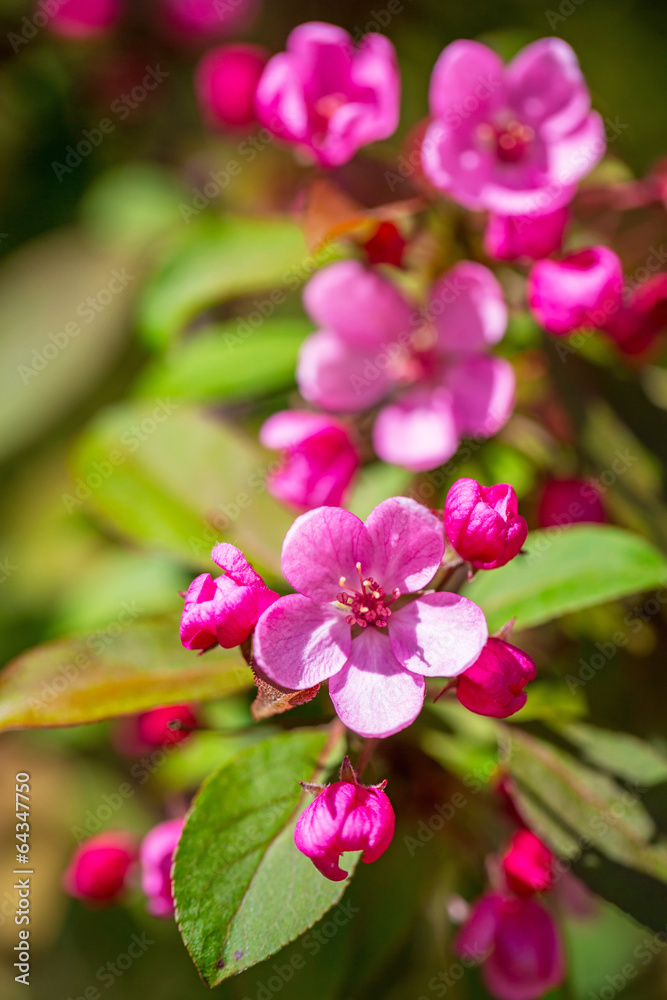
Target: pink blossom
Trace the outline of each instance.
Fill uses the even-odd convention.
[[[56,34],[67,37],[84,39],[101,34],[113,27],[120,18],[122,13],[122,7],[121,0],[63,0],[54,13],[49,15],[49,27]]]
[[[136,840],[129,832],[120,830],[103,832],[88,839],[78,847],[63,877],[63,887],[68,894],[90,903],[101,905],[112,903],[122,895],[128,884],[128,878],[137,856]]]
[[[242,44],[220,46],[206,53],[200,61],[195,74],[195,87],[202,114],[211,126],[223,129],[247,128],[256,120],[254,107],[256,88],[268,58],[268,53],[259,46]]]
[[[527,896],[547,891],[554,886],[554,856],[548,847],[530,830],[522,829],[514,834],[510,846],[502,858],[502,867],[509,887],[519,896]]]
[[[550,479],[545,483],[539,500],[537,518],[540,527],[565,526],[575,523],[591,522],[603,523],[607,520],[599,491],[593,484],[577,478],[566,479]]]
[[[518,502],[513,488],[506,483],[485,488],[472,478],[463,478],[456,481],[449,490],[445,501],[444,522],[446,537],[459,555],[478,569],[492,569],[502,567],[519,553],[527,537],[527,524],[524,518],[518,514]]]
[[[188,739],[192,731],[198,727],[198,721],[192,707],[187,704],[156,707],[141,714],[119,719],[116,726],[113,739],[114,745],[119,752],[129,756],[138,756],[157,748],[182,742]],[[177,724],[172,729],[171,723]]]
[[[565,975],[565,959],[558,930],[549,911],[534,899],[504,896],[494,893],[487,893],[478,900],[454,944],[457,954],[482,963],[482,977],[487,990],[499,1000],[539,1000],[546,992],[562,983]]]
[[[324,22],[309,22],[296,27],[287,38],[287,51],[274,56],[269,62],[259,83],[256,105],[259,120],[279,138],[298,147],[321,165],[328,168],[348,162],[360,147],[391,136],[397,128],[399,115],[400,81],[394,48],[387,38],[379,34],[366,34],[356,48],[350,35],[342,28]]]
[[[530,272],[528,284],[528,302],[533,315],[544,328],[553,334],[566,335],[581,327],[603,327],[611,315],[615,314],[620,307],[623,288],[623,275],[620,261],[614,252],[603,246],[593,246],[575,252],[558,261],[547,259],[536,262]]]
[[[275,414],[266,421],[260,432],[260,441],[265,447],[285,451],[285,460],[276,472],[270,473],[267,480],[269,492],[278,499],[303,511],[320,506],[340,506],[359,464],[359,457],[349,431],[344,424],[327,416],[306,411],[284,411]]]
[[[248,638],[262,613],[269,605],[278,599],[278,594],[268,589],[261,577],[252,569],[240,550],[227,543],[220,543],[213,548],[211,556],[214,562],[224,570],[225,574],[214,579],[207,573],[199,575],[191,584],[185,596],[185,602],[180,625],[180,635],[183,646],[189,649],[205,650],[218,644],[227,649],[241,644]]]
[[[329,679],[329,692],[339,717],[348,728],[364,736],[385,737],[407,727],[422,709],[426,676],[455,676],[477,659],[488,636],[484,614],[473,602],[452,593],[422,592],[441,565],[444,544],[440,519],[414,500],[394,496],[378,505],[364,522],[344,509],[323,507],[300,516],[288,532],[282,550],[282,572],[298,593],[278,599],[259,619],[254,639],[254,657],[272,682],[291,690],[302,690]],[[407,600],[402,595],[415,595],[417,599]]]
[[[309,281],[304,293],[305,308],[320,328],[303,344],[297,368],[297,380],[302,394],[308,401],[326,410],[358,412],[383,403],[374,425],[373,442],[379,458],[415,471],[429,470],[451,458],[464,435],[491,436],[505,423],[513,409],[515,382],[512,366],[505,360],[488,355],[487,349],[501,340],[507,325],[507,310],[499,284],[488,269],[474,262],[459,262],[434,284],[428,305],[420,314],[386,277],[354,260],[343,260],[321,270]]]
[[[174,915],[174,909],[171,871],[174,853],[185,822],[182,817],[163,822],[154,827],[144,838],[141,844],[140,853],[142,889],[147,897],[147,909],[153,916],[168,919]]]
[[[658,336],[667,326],[667,274],[661,273],[653,276],[633,290],[627,302],[623,305],[604,322],[603,329],[614,341],[621,352],[629,356],[641,355],[654,345]]]
[[[343,881],[349,874],[339,866],[340,854],[349,851],[364,851],[362,861],[367,864],[376,861],[389,847],[394,834],[395,820],[393,808],[383,789],[385,783],[376,787],[366,787],[353,780],[342,780],[325,787],[301,815],[296,825],[294,838],[297,848],[312,860],[319,872],[332,881]]]
[[[484,247],[489,256],[499,260],[513,261],[523,258],[541,259],[559,250],[561,246],[569,215],[567,207],[563,207],[542,215],[515,215],[506,216],[490,213],[484,238]]]
[[[505,216],[554,211],[571,201],[578,181],[599,162],[606,148],[603,123],[599,115],[590,110],[590,95],[573,50],[563,40],[554,37],[540,39],[521,50],[508,66],[504,67],[499,56],[485,45],[461,39],[447,46],[438,59],[431,78],[430,103],[433,120],[426,133],[422,148],[423,167],[433,184],[470,210],[486,209]]]
[[[500,639],[489,638],[478,660],[459,677],[456,692],[459,701],[468,709],[477,714],[498,718],[506,718],[516,713],[525,705],[527,698],[524,689],[527,683],[535,679],[536,669],[533,660],[520,649]]]
[[[218,37],[223,37],[245,28],[257,13],[259,6],[258,0],[162,0],[165,25],[174,35],[191,42],[205,41]]]

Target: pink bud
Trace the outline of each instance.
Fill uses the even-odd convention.
[[[599,492],[593,484],[583,480],[573,479],[551,479],[545,485],[539,501],[537,516],[540,527],[565,526],[576,523],[590,522],[595,523],[605,523],[606,517]]]
[[[496,259],[511,261],[524,258],[540,259],[546,257],[560,249],[569,214],[566,206],[548,214],[536,216],[504,216],[490,213],[484,238],[484,246],[488,255]]]
[[[633,290],[628,302],[609,318],[604,326],[604,330],[615,342],[620,351],[629,356],[640,355],[652,347],[658,334],[667,328],[667,274],[661,273],[653,276]]]
[[[198,721],[192,707],[186,704],[158,707],[140,714],[118,719],[113,734],[113,743],[118,752],[128,756],[139,756],[154,749],[183,742],[189,738],[191,731],[197,728]],[[174,728],[169,723],[175,723]]]
[[[362,244],[369,264],[374,265],[385,263],[390,264],[396,267],[401,267],[407,242],[396,225],[388,221],[383,221],[378,226],[372,237]]]
[[[549,332],[559,335],[566,335],[581,327],[601,328],[620,307],[623,288],[623,274],[621,264],[615,253],[604,246],[594,246],[573,253],[558,261],[546,259],[538,261],[531,270],[528,282],[528,300],[530,308],[538,322]]]
[[[463,478],[456,481],[450,489],[445,502],[444,523],[446,537],[460,556],[478,569],[491,569],[501,567],[515,557],[521,549],[527,537],[527,523],[519,513],[516,495],[512,487],[506,484],[484,487],[472,478]]]
[[[54,13],[49,15],[49,27],[52,32],[65,37],[82,39],[92,37],[103,33],[112,27],[120,18],[122,10],[120,0],[63,0]],[[40,2],[39,9],[43,6]]]
[[[366,787],[354,781],[341,780],[326,787],[300,816],[295,829],[295,843],[298,849],[312,860],[318,870],[331,881],[343,881],[348,873],[339,867],[339,858],[343,852],[364,850],[362,861],[369,863],[376,861],[388,848],[394,835],[395,818],[392,806],[385,792],[380,787]]]
[[[514,834],[509,848],[502,858],[502,865],[509,887],[520,896],[526,896],[547,891],[554,886],[554,857],[551,851],[537,836],[527,829],[521,829]]]
[[[198,65],[195,76],[195,86],[202,115],[212,127],[227,129],[246,128],[255,121],[254,105],[256,88],[269,55],[261,46],[239,44],[223,46],[212,50],[205,54]]]
[[[520,649],[500,639],[490,638],[475,663],[460,675],[456,689],[458,700],[468,709],[477,714],[498,718],[507,718],[521,709],[526,704],[527,696],[524,690],[526,684],[535,679],[536,669],[533,660]]]
[[[180,626],[180,635],[183,646],[189,649],[205,650],[219,644],[224,648],[231,648],[241,644],[249,637],[263,611],[276,601],[279,595],[268,588],[261,577],[252,569],[240,550],[228,543],[221,543],[212,550],[212,560],[227,572],[213,580],[209,574],[202,574],[194,580],[187,591]]]
[[[205,41],[217,37],[224,37],[247,26],[257,12],[259,5],[258,0],[162,0],[166,26],[173,34],[186,41],[195,42]]]
[[[185,822],[184,818],[177,818],[160,823],[145,836],[140,847],[140,857],[142,872],[142,888],[147,897],[147,909],[154,916],[167,919],[173,916],[174,910],[171,871],[173,856]]]
[[[305,411],[284,411],[275,414],[266,421],[260,432],[260,441],[267,448],[284,451],[284,460],[280,468],[268,476],[268,490],[276,498],[300,510],[313,509],[322,506],[340,506],[359,464],[359,457],[348,430],[343,423],[327,416]]]
[[[92,837],[78,847],[63,877],[63,887],[68,894],[90,903],[101,905],[112,903],[122,894],[128,884],[128,876],[137,856],[137,852],[135,839],[128,831],[108,831]]]

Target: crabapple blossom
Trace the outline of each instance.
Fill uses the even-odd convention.
[[[552,212],[541,215],[506,216],[490,213],[484,237],[484,247],[488,255],[498,260],[514,261],[523,258],[541,259],[559,250],[561,246],[569,215],[567,207],[561,207]]]
[[[533,315],[546,330],[557,335],[566,335],[580,327],[602,328],[609,318],[619,310],[623,289],[623,274],[621,264],[616,254],[604,246],[592,246],[572,253],[558,261],[543,259],[534,264],[528,279],[528,302]]]
[[[256,88],[268,58],[268,53],[259,46],[246,44],[219,46],[207,52],[199,62],[195,75],[195,88],[202,115],[212,127],[224,129],[236,129],[249,127],[256,120],[254,107]]]
[[[257,90],[256,105],[258,119],[279,138],[297,147],[324,167],[340,166],[350,160],[360,147],[391,136],[397,128],[399,115],[400,81],[394,48],[385,36],[373,33],[364,36],[358,47],[344,29],[325,22],[309,22],[296,27],[288,37],[286,51],[273,57],[266,66]]]
[[[524,689],[527,683],[535,679],[536,669],[533,660],[520,649],[498,638],[489,638],[478,660],[459,677],[456,692],[458,699],[466,708],[475,713],[496,718],[506,718],[517,712],[525,705],[527,698]]]
[[[553,37],[538,40],[522,49],[506,67],[498,54],[476,41],[456,40],[445,48],[437,61],[431,79],[429,98],[433,120],[426,132],[422,147],[422,165],[431,183],[461,204],[472,210],[488,209],[503,216],[550,212],[567,204],[573,197],[577,182],[599,162],[606,148],[603,120],[590,109],[590,95],[573,49],[561,39]]]
[[[84,39],[102,34],[113,26],[120,18],[122,11],[122,5],[121,0],[67,0],[58,6],[56,11],[49,15],[49,28],[53,33],[70,38]]]
[[[298,593],[280,598],[260,616],[254,636],[254,657],[271,682],[291,690],[304,690],[328,679],[330,696],[340,719],[352,730],[364,736],[385,737],[408,726],[420,712],[424,700],[425,676],[456,676],[477,660],[489,634],[482,610],[467,599],[451,593],[423,592],[441,565],[444,549],[442,525],[438,517],[412,499],[394,496],[378,505],[364,522],[346,510],[324,506],[300,516],[287,533],[282,550],[282,572]]]
[[[539,526],[543,528],[588,522],[603,523],[607,520],[600,493],[593,484],[577,478],[551,479],[545,483],[538,504],[537,518]]]
[[[144,838],[140,846],[141,878],[142,888],[147,898],[147,909],[153,916],[168,919],[174,915],[173,893],[171,874],[173,856],[185,822],[184,818],[177,818],[157,824]]]
[[[502,567],[519,553],[527,537],[527,523],[519,513],[515,490],[509,484],[500,484],[485,488],[472,478],[461,478],[454,483],[447,494],[444,511],[444,521],[445,535],[460,557],[478,569],[492,569]]]
[[[109,904],[118,899],[127,887],[129,875],[137,857],[137,848],[134,836],[128,832],[120,830],[100,833],[83,842],[77,849],[63,877],[63,887],[68,894],[87,902],[99,905]]]
[[[515,833],[508,849],[502,857],[502,868],[509,887],[519,896],[527,896],[547,891],[554,886],[554,856],[548,847],[530,830],[522,829]]]

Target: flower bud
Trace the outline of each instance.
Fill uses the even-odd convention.
[[[456,481],[450,489],[445,502],[444,523],[446,537],[459,555],[478,569],[491,569],[501,567],[515,557],[521,549],[527,537],[527,525],[525,519],[519,514],[516,495],[511,485],[501,484],[485,488],[471,478],[463,478]]]
[[[369,787],[359,784],[350,768],[347,772],[343,764],[342,775],[350,774],[355,780],[342,780],[325,787],[299,818],[295,831],[295,844],[300,851],[312,860],[318,870],[331,881],[343,881],[348,873],[340,868],[339,859],[343,852],[364,850],[362,861],[369,863],[376,861],[390,845],[394,833],[395,819],[393,808],[382,787]]]
[[[547,891],[554,886],[554,857],[551,851],[537,836],[527,829],[521,829],[514,834],[509,848],[502,858],[502,865],[508,885],[517,895],[526,896]]]
[[[60,4],[55,12],[49,16],[49,28],[55,34],[70,38],[83,39],[95,36],[103,33],[112,27],[120,18],[122,10],[120,0],[67,0]]]
[[[63,877],[63,887],[68,894],[87,902],[100,905],[109,904],[121,896],[127,885],[130,871],[137,857],[136,840],[128,831],[107,831],[94,836],[82,843],[75,852],[68,868]]]
[[[362,244],[368,263],[374,265],[385,263],[398,267],[402,266],[403,258],[407,243],[397,226],[391,221],[381,221],[373,235]]]
[[[614,252],[603,246],[593,246],[573,253],[558,261],[546,259],[538,261],[532,268],[528,282],[528,302],[533,315],[546,330],[557,335],[566,335],[581,327],[602,328],[621,306],[623,286],[623,274],[620,261]]]
[[[185,822],[184,818],[177,818],[160,823],[147,834],[141,844],[140,855],[142,874],[142,888],[147,897],[147,909],[154,916],[167,919],[173,916],[174,910],[171,871],[173,856]]]
[[[643,354],[654,345],[659,334],[667,328],[667,274],[661,273],[654,275],[646,281],[634,288],[627,302],[605,322],[604,330],[614,341],[621,352],[629,356],[635,356]]]
[[[206,53],[198,65],[195,76],[195,86],[198,100],[203,117],[213,128],[232,129],[248,128],[255,120],[254,104],[256,88],[268,58],[268,52],[256,45],[237,44],[218,47]]]
[[[504,216],[490,213],[484,237],[484,247],[488,255],[498,260],[513,261],[522,258],[531,258],[536,260],[546,257],[560,249],[569,212],[565,206],[547,214],[536,216]]]
[[[178,744],[188,739],[192,731],[198,727],[198,721],[192,707],[187,704],[156,707],[138,715],[129,716],[118,720],[113,733],[113,743],[118,752],[128,756],[140,756],[149,751],[168,745]]]
[[[256,14],[259,6],[258,0],[162,0],[165,26],[174,36],[183,41],[195,43],[204,42],[212,38],[227,36],[246,27]]]
[[[527,698],[524,689],[527,683],[535,679],[536,669],[533,660],[520,649],[500,639],[490,637],[476,662],[459,676],[456,691],[458,699],[469,710],[477,714],[498,718],[506,718],[517,712],[525,705]]]
[[[599,492],[593,484],[573,477],[572,479],[551,479],[545,485],[539,501],[537,516],[539,526],[543,528],[555,526],[563,527],[571,524],[588,522],[597,523],[605,523],[606,517]]]

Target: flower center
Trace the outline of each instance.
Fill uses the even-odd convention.
[[[365,628],[370,624],[380,628],[386,627],[392,612],[388,605],[400,596],[400,590],[396,587],[389,599],[382,587],[371,578],[364,578],[361,569],[361,563],[357,563],[356,566],[359,576],[360,589],[354,589],[347,586],[345,577],[340,577],[339,584],[346,589],[337,595],[337,601],[350,611],[346,618],[346,622],[351,625],[356,625]]]
[[[493,125],[489,123],[480,124],[477,131],[479,138],[483,144],[494,149],[496,157],[503,163],[514,163],[520,161],[524,156],[535,135],[534,131],[530,126],[523,124],[514,118],[504,123]]]

